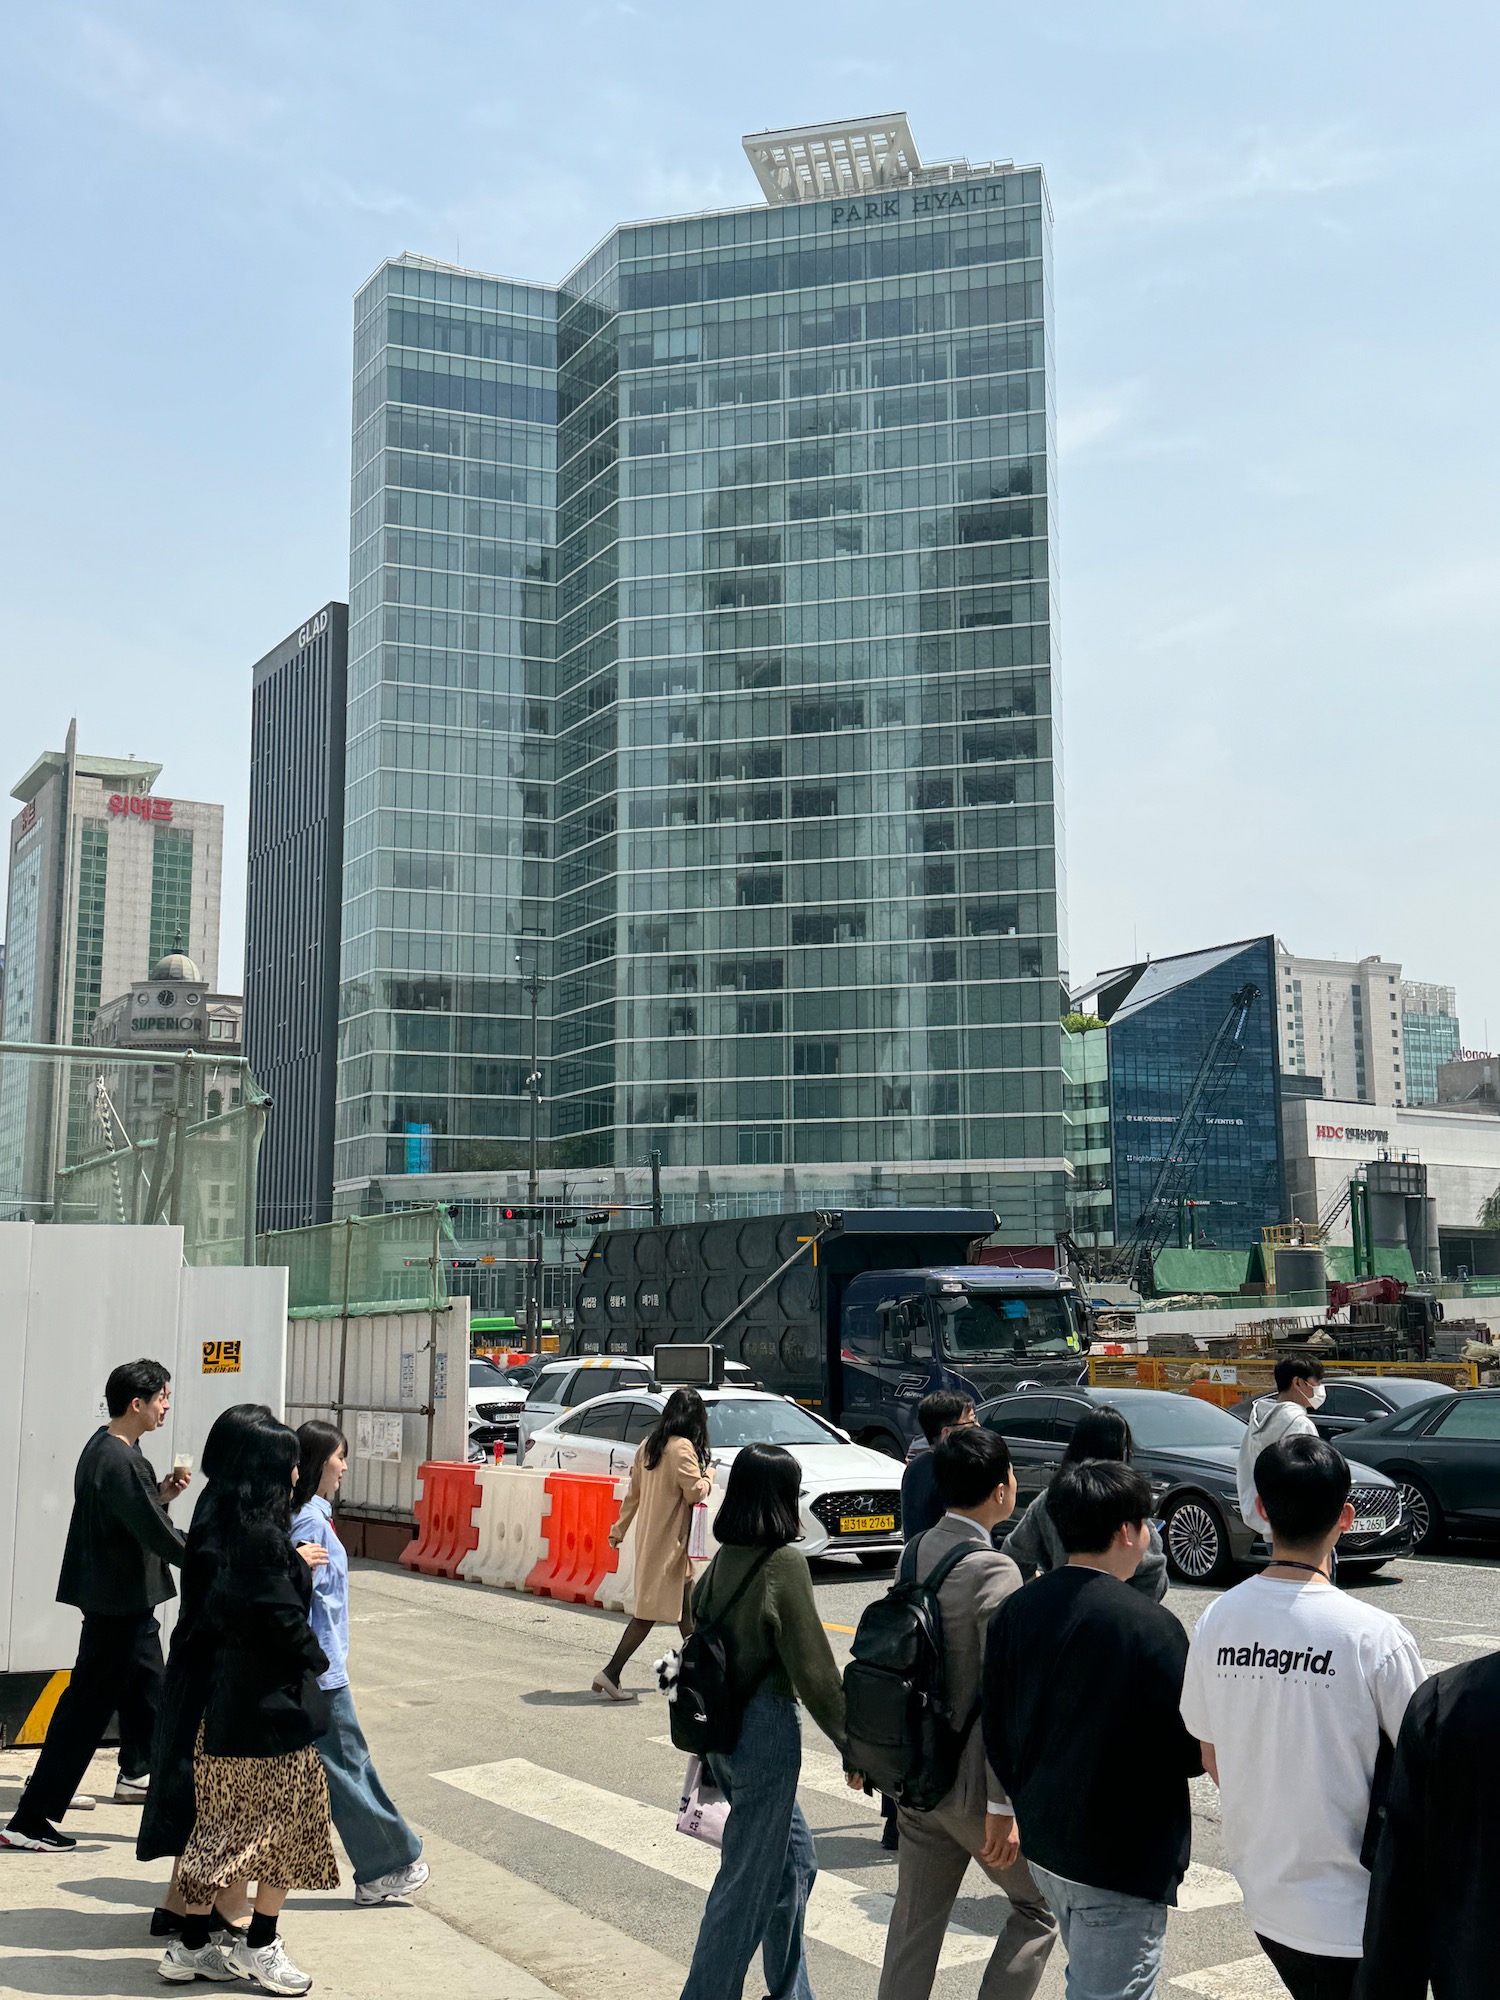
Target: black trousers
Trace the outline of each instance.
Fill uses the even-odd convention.
[[[121,1616],[85,1614],[77,1659],[69,1682],[54,1711],[37,1764],[17,1806],[15,1818],[22,1825],[40,1818],[54,1823],[62,1818],[105,1734],[111,1715],[118,1713],[120,1729],[120,1767],[123,1775],[139,1778],[149,1770],[151,1745],[165,1671],[157,1617],[147,1614]]]
[[[1357,1959],[1312,1955],[1258,1934],[1256,1939],[1294,2000],[1349,2000],[1361,1962]]]

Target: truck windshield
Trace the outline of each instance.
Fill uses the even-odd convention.
[[[1008,1356],[1018,1352],[1064,1355],[1082,1352],[1082,1343],[1066,1298],[1057,1294],[1019,1295],[966,1291],[961,1294],[942,1294],[937,1297],[944,1350],[953,1357],[985,1355]]]

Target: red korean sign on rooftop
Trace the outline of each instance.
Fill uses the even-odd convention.
[[[170,822],[173,817],[173,800],[168,798],[139,795],[112,794],[108,800],[108,810],[113,817],[133,817],[156,822]]]

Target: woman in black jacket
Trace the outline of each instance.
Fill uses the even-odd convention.
[[[224,1479],[218,1520],[219,1560],[201,1615],[205,1643],[213,1646],[208,1690],[194,1756],[195,1820],[181,1858],[178,1881],[189,1908],[181,1937],[171,1942],[158,1970],[168,1981],[244,1976],[276,1995],[303,1995],[313,1982],[289,1959],[277,1934],[277,1919],[289,1889],[337,1887],[326,1780],[313,1744],[326,1725],[326,1704],[316,1679],[328,1665],[307,1621],[311,1590],[308,1568],[287,1537],[299,1453],[296,1434],[265,1413],[243,1438],[232,1476]],[[249,1930],[225,1950],[209,1940],[214,1895],[251,1879],[257,1884]]]
[[[211,1590],[223,1560],[226,1495],[232,1491],[242,1452],[265,1427],[280,1428],[270,1410],[262,1404],[233,1405],[216,1419],[204,1441],[199,1468],[206,1483],[192,1517],[182,1569],[179,1614],[172,1637],[152,1751],[151,1780],[138,1833],[137,1856],[142,1861],[174,1856],[173,1877],[165,1902],[152,1913],[152,1937],[180,1937],[186,1912],[179,1886],[176,1862],[186,1845],[195,1821],[194,1748],[210,1693],[215,1646],[205,1615]],[[249,1923],[250,1905],[242,1884],[214,1898],[212,1935],[229,1943]],[[326,1562],[326,1552],[313,1546],[299,1550],[311,1568]]]

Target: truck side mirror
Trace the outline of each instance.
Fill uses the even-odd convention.
[[[909,1308],[905,1301],[885,1306],[880,1309],[882,1353],[886,1358],[906,1362],[912,1359]]]

